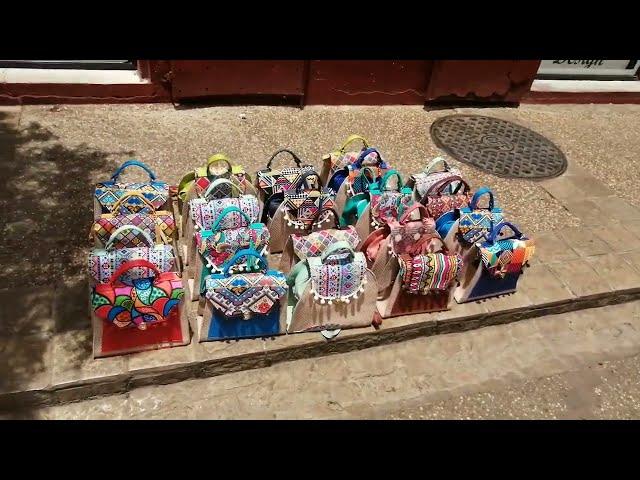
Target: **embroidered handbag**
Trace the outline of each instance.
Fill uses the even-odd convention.
[[[269,211],[265,220],[271,236],[269,247],[270,254],[279,253],[283,251],[289,235],[301,231],[305,234],[323,228],[323,222],[330,222],[337,214],[334,209],[334,197],[333,192],[327,189],[322,189],[319,176],[314,171],[304,177],[288,191],[273,195],[272,199],[279,197],[284,200],[277,204],[276,212]],[[270,209],[276,202],[270,202]]]
[[[375,309],[375,278],[367,268],[366,261],[362,253],[354,251],[348,242],[336,242],[327,248],[320,256],[308,257],[295,265],[287,279],[289,287],[289,305],[294,309],[287,327],[287,332],[318,331],[371,325]],[[373,282],[371,287],[365,294],[365,284]]]
[[[360,171],[365,167],[370,167],[369,171],[375,172],[373,179],[374,182],[379,182],[382,176],[389,168],[382,156],[376,148],[368,148],[362,152],[356,161],[352,164],[347,166],[348,172],[348,176],[346,180],[347,190],[349,195],[354,195],[369,191],[369,187],[373,182],[364,175],[360,175]]]
[[[434,219],[430,217],[426,207],[420,204],[412,204],[398,220],[393,220],[389,222],[390,231],[389,235],[390,237],[389,248],[394,255],[406,254],[415,255],[425,252],[429,247],[429,243],[433,237],[437,236]],[[417,219],[413,219],[414,211],[420,215]]]
[[[149,213],[158,210],[169,209],[169,188],[165,182],[157,181],[154,172],[145,164],[136,160],[130,160],[125,162],[115,171],[110,180],[98,183],[94,189],[95,207],[95,218],[97,219],[101,213],[126,214]],[[118,182],[118,178],[125,169],[132,166],[141,168],[149,174],[149,181],[132,183]],[[131,192],[137,194],[132,196]],[[123,196],[127,198],[122,201]]]
[[[429,253],[415,256],[404,254],[398,256],[402,288],[412,294],[421,295],[426,295],[436,290],[440,291],[449,289],[456,278],[462,266],[462,258],[458,255],[448,255],[444,253]]]
[[[362,136],[355,134],[351,134],[344,142],[339,149],[334,151],[322,157],[323,165],[321,173],[321,178],[324,183],[328,184],[329,180],[333,175],[337,171],[356,161],[358,158],[361,152],[369,147],[368,141]],[[361,142],[362,146],[359,151],[353,151],[347,152],[348,146],[355,142]],[[347,177],[345,175],[342,180]]]
[[[212,273],[222,273],[228,265],[231,273],[253,270],[257,268],[256,258],[251,256],[239,257],[235,264],[227,264],[239,250],[252,249],[258,251],[260,255],[265,255],[269,244],[270,235],[266,226],[261,223],[251,223],[246,227],[223,229],[219,227],[225,216],[235,212],[239,212],[239,208],[231,206],[224,210],[220,215],[211,230],[204,230],[195,233],[195,242],[199,255],[195,264],[194,284],[198,288],[193,288],[191,294],[191,300],[197,300],[205,287],[205,278]]]
[[[233,180],[241,189],[244,194],[255,192],[245,190],[251,183],[251,179],[242,166],[238,165],[232,165],[228,157],[223,154],[215,154],[209,158],[206,165],[186,174],[181,180],[178,189],[178,195],[181,201],[186,201],[188,193],[192,187],[195,188],[196,196],[201,196],[204,191],[206,191],[212,181],[222,178]],[[218,189],[209,195],[213,198],[223,198],[231,195],[231,190],[228,185],[222,184]]]
[[[452,271],[458,276],[463,261],[452,262],[458,256],[449,254],[444,244],[437,234],[433,234],[423,245],[423,251],[418,255],[411,255],[403,254],[392,257],[396,260],[397,275],[390,287],[388,295],[379,301],[377,305],[380,318],[448,310],[451,298],[454,293]],[[416,267],[406,260],[414,257],[424,257]],[[411,287],[408,281],[424,280]],[[426,289],[427,286],[444,287],[446,283],[448,288],[436,288]],[[422,264],[432,266],[433,270],[428,270],[424,265],[420,271]],[[421,276],[417,275],[419,271],[423,272]],[[422,287],[422,294],[418,288]],[[432,254],[440,254],[433,257]],[[433,271],[433,275],[428,273]]]
[[[470,189],[468,183],[458,176],[453,176],[442,180],[430,187],[425,196],[419,202],[426,206],[431,216],[436,220],[442,215],[452,210],[459,209],[467,206],[471,200]],[[459,186],[450,194],[446,193],[447,188],[457,180]]]
[[[145,204],[149,213],[118,214],[102,213],[94,223],[90,235],[97,239],[100,246],[105,246],[111,236],[117,229],[126,225],[133,225],[144,231],[155,243],[161,243],[170,244],[173,238],[176,227],[173,213],[169,211],[157,211],[151,202],[137,192],[129,192],[124,194],[113,204],[114,210],[118,211],[121,204],[125,202],[133,202],[132,197]],[[143,246],[146,240],[136,231],[130,231],[127,235],[120,237],[113,246],[115,249]]]
[[[388,222],[388,219],[397,219],[408,207],[414,203],[412,196],[412,192],[410,188],[403,187],[401,176],[396,170],[388,170],[383,176],[379,183],[370,186],[370,208],[371,226],[377,228]],[[396,177],[397,183],[395,190],[388,187],[389,179]]]
[[[434,251],[433,243],[440,240],[435,232],[433,219],[429,217],[425,206],[415,203],[405,211],[400,219],[391,221],[382,228],[376,230],[369,235],[361,247],[367,258],[369,267],[376,277],[379,289],[378,298],[383,299],[388,297],[397,278],[398,270],[397,254],[420,254]],[[422,215],[416,219],[412,218],[417,212]]]
[[[355,160],[346,162],[344,166],[333,173],[328,182],[328,187],[337,192],[344,186],[349,193],[353,195],[367,191],[368,183],[359,177],[359,171],[365,166],[377,167],[377,175],[371,180],[375,181],[381,176],[382,172],[388,168],[381,155],[375,147],[363,149]]]
[[[307,258],[321,255],[326,249],[334,243],[341,241],[347,242],[355,251],[361,240],[354,226],[349,226],[341,228],[337,221],[337,215],[334,211],[334,228],[328,228],[305,234],[292,234],[290,235],[284,248],[280,266],[280,270],[284,272],[288,272],[294,263]]]
[[[267,209],[272,196],[286,191],[299,184],[302,178],[315,172],[313,165],[302,165],[299,157],[293,151],[286,149],[280,149],[273,154],[269,160],[265,169],[259,170],[256,175],[257,186],[265,205],[265,209]],[[288,153],[293,159],[296,165],[295,167],[287,167],[280,169],[272,169],[271,165],[274,159],[281,153]],[[276,207],[271,210],[275,211]]]
[[[257,198],[254,195],[242,194],[235,198],[217,198],[209,199],[208,194],[220,184],[226,182],[234,188],[239,188],[227,180],[220,179],[211,183],[207,190],[204,194],[204,198],[198,198],[191,200],[189,205],[190,215],[196,229],[210,229],[224,209],[230,206],[236,206],[240,211],[245,213],[246,217],[242,216],[239,212],[235,212],[231,215],[227,215],[219,226],[222,229],[245,227],[250,223],[254,223],[258,221],[259,211],[259,206]],[[247,223],[246,218],[251,220]]]
[[[474,194],[468,207],[464,207],[459,210],[460,222],[459,220],[458,230],[464,240],[469,243],[474,243],[486,238],[492,230],[494,226],[502,222],[503,217],[502,208],[495,207],[493,191],[486,187],[482,187]],[[479,208],[478,201],[484,195],[488,195],[489,199],[488,208]]]
[[[430,188],[435,184],[445,179],[455,176],[463,176],[458,168],[449,166],[445,159],[441,157],[437,157],[430,162],[424,170],[424,171],[414,175],[413,174],[409,182],[413,184],[414,198],[418,200],[424,197]],[[447,193],[451,194],[458,187],[458,182],[454,182],[449,184]],[[435,167],[440,164],[442,164],[444,170],[436,171]]]
[[[122,328],[136,327],[142,330],[146,329],[149,324],[166,321],[170,316],[178,312],[178,306],[184,295],[182,281],[176,272],[160,272],[153,263],[141,259],[125,262],[116,270],[108,283],[97,284],[93,289],[92,296],[92,307],[97,317]],[[144,267],[153,271],[155,275],[147,278],[133,279],[131,286],[125,283],[120,279],[127,271],[139,267]]]
[[[456,289],[455,296],[456,302],[461,303],[516,292],[518,279],[535,252],[535,242],[525,237],[516,226],[508,222],[502,222],[493,228],[487,240],[477,244],[477,257],[473,265],[466,269],[460,285]],[[497,239],[504,228],[510,228],[513,232],[513,236]]]
[[[227,262],[240,250],[251,248],[263,254],[269,242],[269,233],[265,225],[261,223],[251,223],[246,214],[233,205],[223,210],[210,230],[203,230],[195,233],[198,251],[206,262],[206,266],[213,273],[222,273]],[[224,218],[233,213],[244,216],[248,226],[228,229],[223,229],[219,226],[224,222]],[[241,262],[230,267],[241,271],[248,265]]]
[[[253,249],[239,250],[229,261],[223,274],[213,274],[206,279],[205,286],[206,308],[201,325],[199,337],[201,341],[270,336],[280,334],[286,318],[286,297],[288,290],[286,278],[280,271],[269,270],[266,259]],[[242,273],[231,275],[229,271],[230,266],[240,261],[240,257],[251,256],[257,258],[262,268],[260,272]]]
[[[144,231],[133,225],[126,225],[114,231],[106,243],[105,248],[95,248],[90,251],[88,258],[89,272],[93,282],[98,283],[108,282],[121,265],[132,260],[142,259],[152,263],[161,273],[173,271],[176,269],[176,259],[172,245],[161,244],[154,245],[153,241]],[[145,240],[147,246],[115,249],[114,246],[119,236],[130,233],[133,232]],[[130,269],[119,278],[123,283],[131,284],[133,279],[148,278],[152,272],[146,268]]]
[[[335,192],[327,188],[323,188],[321,178],[315,173],[303,177],[298,185],[291,189],[284,192],[284,219],[289,227],[301,230],[309,230],[315,223],[318,226],[323,223],[331,220],[330,211],[335,210]]]

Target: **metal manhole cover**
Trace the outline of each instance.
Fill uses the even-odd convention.
[[[560,149],[544,137],[522,126],[496,118],[477,115],[450,115],[436,120],[432,125],[430,131],[432,138],[438,147],[457,159],[500,177],[515,178],[528,178],[532,179],[553,177],[563,174],[567,167],[567,161]]]

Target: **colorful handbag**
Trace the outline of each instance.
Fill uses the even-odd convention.
[[[90,235],[96,238],[101,245],[105,246],[114,232],[121,227],[128,225],[133,225],[144,231],[155,243],[171,244],[176,228],[173,212],[167,211],[157,211],[152,203],[139,192],[129,192],[124,194],[113,204],[114,210],[118,211],[121,204],[125,202],[132,202],[134,197],[148,208],[148,213],[117,214],[103,213],[94,223]],[[145,238],[137,231],[131,231],[126,235],[120,237],[113,246],[117,249],[143,246],[147,243]]]
[[[113,324],[120,328],[136,327],[142,330],[146,329],[150,324],[166,321],[171,315],[175,315],[178,311],[178,306],[184,295],[181,278],[174,272],[160,272],[153,263],[141,259],[125,262],[116,270],[108,283],[102,283],[95,286],[92,293],[92,307],[97,317]],[[153,271],[155,276],[133,280],[131,286],[125,283],[120,279],[127,271],[139,267],[144,267]]]
[[[411,189],[403,186],[402,180],[400,174],[395,170],[388,170],[383,176],[379,182],[369,187],[370,199],[370,208],[371,226],[377,228],[388,222],[388,219],[397,219],[408,207],[414,203]],[[397,184],[395,189],[388,188],[389,179],[393,177],[397,178]]]
[[[428,244],[436,234],[434,219],[430,217],[426,207],[418,203],[410,206],[398,220],[391,220],[389,223],[389,249],[395,255],[407,254],[412,255],[416,255],[424,252],[429,248]],[[416,219],[412,219],[413,212],[418,212],[421,216]]]
[[[383,227],[374,231],[366,239],[361,248],[367,258],[369,267],[376,277],[379,290],[378,295],[379,299],[384,299],[388,297],[394,284],[397,280],[398,270],[397,255],[402,254],[415,255],[435,251],[434,243],[441,240],[435,232],[433,219],[429,217],[425,207],[416,203],[407,209],[399,220],[393,220]],[[421,217],[413,219],[414,213],[420,213]]]
[[[150,213],[157,210],[168,209],[169,189],[165,182],[157,181],[154,172],[145,164],[136,160],[130,160],[125,162],[115,171],[110,180],[98,183],[95,188],[94,195],[96,205],[95,212],[95,219],[102,213],[125,214]],[[134,166],[144,169],[149,175],[149,182],[126,183],[118,182],[118,178],[123,171],[130,166]],[[123,202],[122,197],[127,197]],[[132,196],[131,192],[137,194]]]
[[[327,188],[323,188],[321,178],[315,173],[303,177],[298,185],[291,189],[284,192],[284,197],[283,201],[284,209],[283,213],[287,226],[302,230],[309,230],[314,224],[318,226],[325,222],[331,221],[330,211],[335,211],[335,192]]]
[[[228,265],[231,273],[256,270],[258,266],[255,258],[251,256],[239,257],[237,262],[233,264],[228,264],[238,251],[246,249],[254,249],[262,255],[266,254],[270,239],[270,235],[266,226],[261,223],[251,223],[245,227],[223,229],[219,227],[225,216],[238,211],[237,207],[231,206],[224,210],[220,215],[211,230],[204,230],[195,233],[195,242],[199,255],[195,262],[194,287],[191,292],[191,300],[197,300],[204,290],[206,277],[213,273],[222,273]]]
[[[351,134],[344,142],[340,148],[322,157],[323,163],[323,167],[321,173],[321,178],[324,183],[328,184],[329,180],[335,172],[342,169],[348,165],[355,162],[359,157],[361,152],[369,147],[368,141],[362,136],[355,134]],[[354,142],[359,142],[363,143],[360,151],[355,151],[347,152],[348,146]],[[346,178],[346,174],[342,179]]]
[[[428,254],[414,255],[402,254],[398,256],[401,282],[402,288],[411,294],[420,295],[427,295],[434,291],[441,291],[449,289],[452,285],[462,267],[462,258],[458,255],[449,255],[445,253],[426,253]]]
[[[429,235],[428,241],[423,243],[422,253],[416,255],[406,254],[394,255],[396,276],[392,281],[385,292],[385,296],[379,300],[377,305],[380,318],[441,311],[449,309],[450,301],[454,291],[453,284],[462,266],[462,260],[448,252],[442,240],[437,234]]]
[[[266,205],[268,198],[277,193],[283,192],[299,184],[302,178],[311,173],[315,173],[315,168],[311,165],[302,165],[298,156],[290,150],[286,149],[280,149],[273,154],[269,160],[265,169],[259,170],[256,174],[257,186],[265,199]],[[281,153],[288,153],[293,159],[296,165],[295,167],[287,167],[277,170],[271,168],[272,161]]]
[[[204,198],[197,198],[190,200],[189,205],[190,216],[194,223],[194,226],[198,229],[210,230],[220,214],[228,207],[235,206],[246,215],[244,216],[235,210],[232,215],[227,215],[219,226],[222,229],[245,227],[252,223],[257,223],[259,214],[259,204],[257,198],[253,195],[241,194],[236,198],[219,198],[209,199],[208,194],[220,184],[226,182],[237,190],[239,188],[227,180],[219,179],[210,184],[207,190],[204,194]],[[245,221],[248,217],[249,222]]]
[[[202,192],[206,191],[212,181],[222,178],[227,179],[233,179],[234,183],[241,187],[242,193],[253,193],[245,191],[243,186],[251,183],[251,179],[242,166],[238,165],[232,165],[228,157],[223,154],[215,154],[209,158],[206,165],[186,174],[181,180],[178,189],[178,193],[179,197],[182,201],[186,200],[189,190],[194,187],[198,196],[202,196]],[[223,198],[231,195],[231,190],[228,185],[222,184],[215,191],[210,194],[210,198]]]
[[[289,287],[289,305],[294,309],[287,327],[287,332],[315,331],[366,326],[371,324],[375,310],[375,292],[378,287],[369,288],[369,293],[365,295],[365,286],[370,281],[375,282],[375,277],[368,271],[366,261],[362,253],[354,251],[348,242],[336,242],[327,248],[320,256],[308,257],[295,265],[287,279]],[[352,304],[353,308],[348,308]]]
[[[340,223],[342,226],[355,225],[359,219],[364,217],[364,214],[370,203],[370,197],[368,192],[355,195],[349,198],[346,203],[342,214],[340,218]]]
[[[452,176],[442,180],[431,186],[420,202],[427,207],[430,215],[436,220],[442,215],[452,210],[459,209],[467,206],[471,200],[470,189],[468,183],[458,176]],[[458,182],[458,187],[451,193],[447,195],[446,191],[453,182]]]
[[[210,230],[203,230],[195,233],[196,245],[199,253],[206,262],[206,267],[213,273],[222,273],[226,264],[238,251],[251,248],[263,254],[269,242],[269,233],[265,225],[261,223],[251,223],[246,214],[233,205],[223,210]],[[248,226],[228,229],[224,229],[220,227],[226,216],[232,213],[236,213],[245,217]],[[231,266],[239,271],[252,268],[243,262]],[[254,259],[250,256],[249,260]]]
[[[153,241],[144,231],[133,225],[126,225],[114,231],[106,243],[105,248],[95,248],[90,251],[88,258],[88,264],[90,276],[95,283],[104,283],[109,281],[122,264],[133,260],[142,259],[151,263],[162,273],[176,270],[176,259],[172,245],[161,244],[154,245]],[[125,233],[129,234],[133,232],[145,240],[147,246],[115,249],[117,238]],[[147,278],[152,274],[148,268],[136,268],[126,272],[119,279],[124,283],[130,285],[134,279]]]
[[[382,156],[376,148],[368,148],[361,153],[356,162],[346,167],[348,174],[346,181],[347,189],[350,196],[369,191],[369,186],[374,182],[379,182],[382,176],[389,168]],[[370,171],[376,172],[372,180],[365,175],[361,175],[360,172],[365,167],[370,167]]]
[[[477,244],[477,258],[471,268],[466,269],[465,274],[455,292],[455,298],[458,303],[466,302],[515,292],[519,278],[528,262],[535,252],[535,244],[533,240],[525,237],[516,226],[508,222],[502,222],[494,227],[486,241]],[[502,231],[506,226],[513,231],[514,235],[507,238],[497,239]]]
[[[458,230],[464,240],[469,243],[474,243],[486,238],[492,231],[494,226],[502,222],[503,218],[502,209],[494,206],[494,196],[491,190],[486,187],[482,187],[474,194],[468,207],[464,207],[459,210],[459,220]],[[488,208],[482,208],[478,207],[478,202],[481,196],[489,194],[489,201]]]
[[[280,270],[284,272],[288,272],[294,263],[307,258],[321,255],[327,248],[333,244],[341,241],[346,242],[355,250],[359,244],[361,240],[356,230],[353,226],[348,226],[344,228],[340,228],[336,221],[335,228],[320,230],[306,234],[291,234],[288,239],[283,252],[280,266]],[[334,219],[338,218],[336,213]]]
[[[229,261],[223,273],[210,275],[205,282],[205,295],[207,303],[200,330],[200,341],[280,335],[286,317],[286,298],[288,287],[285,276],[279,271],[269,270],[266,259],[253,249],[239,250]],[[229,268],[245,256],[257,257],[262,271],[230,275]]]
[[[531,239],[526,238],[514,225],[508,222],[502,222],[494,227],[490,234],[489,238],[478,246],[480,254],[484,267],[490,275],[499,278],[504,278],[506,275],[522,273],[523,266],[527,264],[535,252],[535,242]],[[497,239],[498,236],[505,227],[511,228],[515,235],[509,238]]]
[[[412,176],[410,181],[413,185],[414,194],[416,200],[422,199],[433,185],[445,179],[455,176],[463,176],[458,168],[449,166],[445,159],[441,157],[437,157],[428,164],[424,171]],[[458,182],[449,183],[449,189],[447,193],[451,194],[458,187]],[[444,170],[438,171],[434,171],[434,168],[439,164],[443,164]]]

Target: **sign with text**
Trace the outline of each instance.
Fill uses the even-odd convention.
[[[542,60],[538,72],[539,75],[545,75],[572,78],[605,76],[610,77],[633,77],[637,71],[640,64],[640,61],[634,60]]]

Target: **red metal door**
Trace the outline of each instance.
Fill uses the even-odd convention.
[[[305,73],[305,62],[301,60],[284,60],[274,61],[258,60],[186,61],[171,61],[172,94],[175,100],[222,96],[252,96],[265,95],[300,96],[304,95]]]

